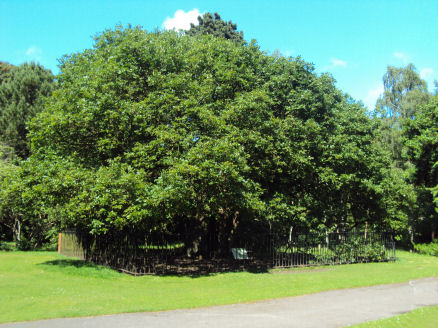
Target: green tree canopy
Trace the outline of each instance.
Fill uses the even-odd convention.
[[[58,78],[59,88],[53,93],[44,110],[31,124],[32,156],[26,169],[32,172],[30,181],[43,181],[41,186],[33,185],[31,190],[40,192],[47,213],[57,220],[59,226],[72,227],[98,235],[112,233],[129,228],[187,232],[187,244],[195,244],[207,229],[216,235],[219,248],[226,248],[228,238],[239,225],[262,222],[289,227],[329,230],[362,225],[366,222],[384,227],[402,227],[406,222],[397,213],[398,200],[388,205],[387,200],[405,197],[390,188],[393,178],[389,158],[377,141],[374,124],[364,108],[335,88],[333,79],[329,75],[316,76],[311,65],[298,58],[287,58],[265,55],[256,44],[237,44],[232,41],[207,35],[188,36],[172,32],[148,33],[139,28],[108,30],[97,36],[93,48],[64,58]]]
[[[384,91],[383,95],[377,100],[376,109],[383,117],[391,118],[395,122],[400,123],[400,120],[415,117],[416,110],[420,104],[425,104],[429,99],[429,95],[426,83],[423,79],[421,79],[414,65],[410,64],[405,67],[398,68],[396,67],[388,66],[387,71],[383,77]]]
[[[14,66],[6,62],[4,62],[0,61],[0,84],[4,81],[5,81],[7,77],[9,72]]]
[[[428,104],[421,106],[417,109],[415,118],[405,120],[403,132],[404,142],[407,147],[409,159],[414,165],[413,182],[417,187],[419,195],[419,217],[424,231],[428,236],[430,232],[432,240],[438,232],[438,216],[433,201],[433,195],[431,191],[436,190],[438,183],[438,167],[436,163],[438,160],[438,96],[434,96]]]
[[[16,154],[22,158],[26,158],[29,154],[29,148],[27,142],[27,121],[29,120],[42,110],[43,102],[43,98],[51,94],[54,87],[53,81],[54,77],[50,71],[45,69],[39,65],[40,64],[31,63],[21,65],[17,67],[8,68],[7,78],[0,85],[0,141],[8,146],[13,148]]]
[[[391,153],[394,165],[398,167],[406,169],[409,165],[402,139],[402,131],[403,125],[406,119],[415,118],[417,109],[428,102],[430,98],[426,83],[419,75],[414,65],[410,64],[405,67],[400,68],[388,66],[387,71],[383,77],[384,93],[377,101],[375,111],[375,117],[379,118],[382,135],[382,141]]]
[[[416,168],[415,180],[417,184],[423,184],[427,187],[434,187],[438,182],[438,169],[435,165],[435,162],[438,161],[438,96],[434,96],[429,103],[418,108],[415,118],[405,121],[403,134],[405,138],[405,142],[408,147],[410,157],[414,163]]]
[[[205,35],[210,35],[227,39],[232,41],[235,43],[244,43],[243,35],[243,31],[237,31],[237,25],[232,23],[231,21],[226,22],[222,20],[219,14],[216,11],[214,14],[208,13],[203,14],[202,16],[198,16],[198,25],[191,24],[191,28],[185,32],[188,36]]]

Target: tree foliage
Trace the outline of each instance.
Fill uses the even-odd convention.
[[[426,241],[434,237],[438,227],[436,213],[434,209],[433,198],[430,188],[434,187],[437,183],[436,173],[434,167],[435,162],[438,158],[436,156],[436,112],[436,101],[428,92],[426,82],[422,80],[416,70],[414,65],[410,64],[405,67],[399,68],[389,66],[383,78],[385,91],[383,95],[377,102],[375,116],[379,118],[383,145],[391,152],[393,165],[404,171],[402,175],[414,191],[416,201],[412,203],[410,211],[411,238],[412,242],[417,238]]]
[[[14,208],[14,216],[51,229],[75,228],[95,236],[113,234],[125,230],[183,232],[186,236],[186,247],[193,253],[203,252],[203,235],[215,235],[218,253],[228,248],[227,240],[240,226],[263,222],[274,227],[329,231],[368,224],[403,231],[408,221],[399,204],[410,200],[408,188],[391,168],[389,155],[379,144],[375,121],[368,117],[365,109],[337,89],[331,76],[314,74],[312,66],[301,59],[265,55],[255,43],[243,44],[210,35],[183,35],[173,32],[148,33],[139,28],[119,28],[98,34],[93,48],[63,58],[58,79],[59,87],[53,93],[42,112],[31,122],[30,129],[33,154],[19,170],[19,177],[2,196],[11,205],[3,207],[3,214]],[[14,193],[20,197],[8,198]]]
[[[214,14],[206,13],[198,17],[198,25],[191,24],[191,28],[185,32],[188,36],[205,35],[211,35],[215,37],[219,37],[224,38],[230,40],[235,43],[244,43],[243,35],[243,31],[237,31],[237,25],[232,23],[231,21],[226,22],[222,20],[219,14],[216,11]]]
[[[429,95],[426,83],[419,75],[414,65],[410,64],[405,67],[398,68],[396,67],[388,66],[387,71],[383,77],[384,91],[383,95],[378,100],[376,106],[379,113],[384,117],[391,118],[394,122],[401,123],[401,120],[415,117],[415,114],[419,104],[426,103],[429,99]]]
[[[9,72],[14,66],[6,62],[4,62],[0,61],[0,84],[4,81],[5,81],[8,76]]]
[[[21,65],[17,67],[10,68],[7,74],[7,78],[0,85],[0,140],[8,146],[13,148],[16,154],[22,158],[26,158],[29,153],[29,149],[26,138],[28,132],[26,124],[33,117],[42,110],[43,102],[43,98],[50,95],[54,86],[53,81],[54,77],[50,71],[45,69],[38,64],[32,63]]]
[[[384,93],[378,99],[376,104],[375,115],[380,118],[383,137],[383,141],[391,152],[394,164],[399,167],[406,168],[407,160],[402,139],[401,133],[405,120],[414,118],[419,107],[428,102],[430,97],[426,83],[419,75],[414,65],[410,64],[405,67],[396,68],[388,65],[387,70],[383,77]]]
[[[50,230],[45,209],[41,205],[42,199],[39,194],[32,194],[32,186],[27,184],[28,180],[31,176],[30,172],[19,167],[19,160],[27,158],[30,151],[27,138],[27,122],[42,110],[44,97],[49,96],[53,87],[53,74],[41,66],[33,63],[21,65],[17,67],[1,62],[0,69],[0,158],[0,234],[4,236],[12,236],[19,242],[19,246],[24,248],[41,246],[49,237]],[[21,163],[23,167],[28,164]]]
[[[434,165],[438,159],[438,96],[434,96],[428,104],[420,107],[415,118],[405,122],[404,131],[405,142],[408,147],[410,157],[413,161],[416,167],[415,180],[416,184],[423,184],[427,187],[434,187],[438,182],[438,168]]]
[[[407,147],[409,158],[414,165],[413,182],[417,187],[421,197],[419,197],[420,209],[418,216],[421,218],[422,224],[427,226],[427,230],[432,233],[432,240],[438,231],[438,216],[434,208],[433,197],[434,199],[433,190],[436,190],[438,183],[438,167],[436,163],[438,160],[438,96],[434,96],[428,104],[421,106],[417,109],[415,118],[411,119],[405,121],[403,133],[404,141]],[[435,194],[435,203],[436,201],[436,192]]]

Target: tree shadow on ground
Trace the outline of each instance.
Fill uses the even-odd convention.
[[[71,267],[80,268],[92,268],[98,270],[108,269],[107,268],[107,267],[90,262],[78,259],[57,259],[59,260],[54,260],[48,261],[41,263],[37,264],[40,266],[51,266],[61,268],[67,268]]]
[[[156,264],[153,268],[149,267],[146,271],[145,268],[127,269],[123,269],[108,265],[94,263],[78,259],[58,259],[37,264],[40,266],[51,267],[55,267],[63,269],[73,268],[92,268],[96,270],[113,269],[120,272],[134,276],[152,275],[159,276],[171,276],[196,278],[206,276],[215,275],[221,273],[239,272],[262,273],[267,273],[270,267],[266,263],[262,262],[227,260],[179,260],[168,263],[162,263]]]
[[[246,260],[245,261],[239,260],[222,259],[210,260],[197,260],[180,259],[164,264],[160,264],[154,267],[153,274],[159,276],[186,276],[194,278],[205,276],[214,275],[220,273],[240,272],[261,273],[267,273],[270,267],[266,262]]]

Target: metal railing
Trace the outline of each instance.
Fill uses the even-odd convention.
[[[147,235],[130,233],[125,235],[109,236],[85,240],[72,230],[61,234],[59,252],[64,255],[77,257],[89,261],[114,268],[124,272],[136,275],[153,274],[183,274],[217,272],[247,269],[251,267],[261,270],[273,267],[288,267],[343,264],[352,263],[390,261],[395,260],[395,243],[392,234],[353,230],[348,232],[324,233],[312,233],[289,235],[262,231],[236,234],[228,241],[229,252],[217,252],[217,240],[210,235],[204,242],[204,251],[197,256],[189,256],[187,242],[184,235],[175,234],[155,233]]]
[[[353,231],[322,234],[312,233],[282,237],[278,235],[273,235],[272,240],[272,263],[273,267],[289,267],[319,265],[327,265],[390,261],[395,260],[395,242],[392,234],[367,231]]]

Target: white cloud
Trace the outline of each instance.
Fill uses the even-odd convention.
[[[42,56],[43,52],[39,47],[35,46],[32,46],[28,48],[25,53],[28,59],[30,60],[41,61]]]
[[[285,50],[283,53],[284,56],[286,57],[290,57],[294,54],[294,50]]]
[[[432,68],[425,68],[420,71],[420,77],[423,79],[427,79],[429,77],[433,76],[434,72],[434,69]]]
[[[374,110],[376,102],[380,95],[382,95],[384,91],[383,85],[376,88],[369,90],[366,97],[363,99],[365,106],[367,106],[369,110]]]
[[[397,58],[402,60],[404,64],[407,64],[408,62],[408,55],[407,55],[404,53],[396,51],[396,52],[393,53],[393,56]]]
[[[173,17],[167,17],[163,23],[164,28],[168,30],[186,30],[190,29],[190,24],[192,23],[197,26],[198,22],[197,17],[202,15],[197,8],[187,12],[183,10],[177,10]]]
[[[331,64],[332,63],[331,67],[345,67],[347,66],[347,62],[343,60],[335,58],[331,58],[333,59],[330,59]]]
[[[346,61],[336,58],[331,58],[330,61],[331,64],[322,67],[321,70],[323,72],[331,70],[335,68],[339,68],[339,67],[343,68],[347,67],[348,63]]]

